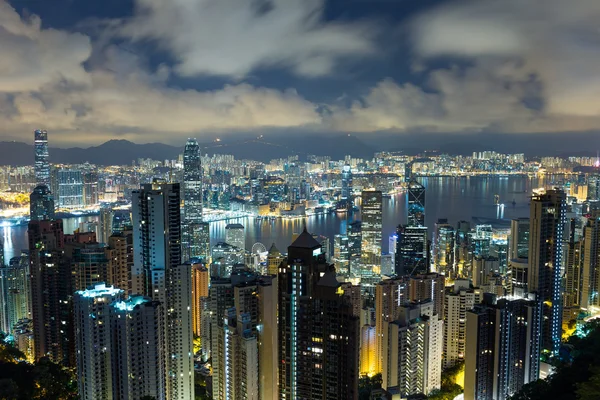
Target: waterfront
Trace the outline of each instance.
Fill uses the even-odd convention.
[[[453,225],[460,220],[472,221],[473,217],[489,220],[506,220],[529,216],[529,199],[532,189],[546,185],[552,177],[543,179],[523,177],[435,177],[419,178],[426,188],[426,223],[431,233],[438,218],[446,218]],[[211,222],[211,240],[213,244],[223,240],[225,236],[225,225],[236,222],[243,224],[246,229],[246,246],[249,250],[255,242],[262,242],[268,249],[273,242],[283,252],[290,243],[293,233],[301,231],[305,225],[310,232],[333,238],[334,234],[344,233],[348,222],[360,218],[360,214],[347,215],[330,213],[325,215],[317,215],[299,219],[259,219],[248,217],[225,221]],[[383,208],[383,251],[387,251],[389,235],[393,233],[397,225],[406,222],[406,193],[402,193],[384,199]],[[14,226],[0,228],[6,261],[19,254],[20,250],[27,248],[27,226]],[[65,233],[70,233],[79,227],[80,222],[98,220],[97,216],[64,218]],[[494,204],[494,197],[497,193],[504,208]]]

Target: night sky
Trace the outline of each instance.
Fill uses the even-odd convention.
[[[189,136],[203,139],[260,133],[272,135],[300,132],[315,134],[353,133],[368,138],[368,134],[422,135],[507,134],[538,136],[587,132],[593,136],[600,129],[600,29],[600,0],[508,0],[446,1],[420,0],[57,0],[0,0],[0,140],[32,141],[32,129],[48,129],[53,146],[92,145],[116,138],[142,143],[155,141],[179,145]]]

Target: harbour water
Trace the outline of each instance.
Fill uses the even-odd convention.
[[[473,218],[488,222],[496,221],[500,223],[515,218],[529,216],[529,199],[532,189],[546,185],[551,178],[542,179],[522,177],[428,177],[418,179],[426,188],[426,223],[431,232],[437,219],[446,217],[453,226],[457,221],[464,220],[474,223]],[[259,219],[251,217],[211,223],[211,240],[213,244],[223,240],[225,236],[225,226],[229,223],[242,223],[246,229],[246,246],[249,250],[255,243],[260,242],[268,249],[273,242],[282,251],[286,250],[291,241],[293,233],[301,231],[305,225],[309,232],[330,237],[333,243],[333,235],[346,232],[347,223],[360,218],[360,212],[349,215],[333,213],[297,219]],[[397,225],[406,222],[407,197],[405,192],[383,200],[383,239],[382,248],[384,252],[388,250],[388,236],[394,232]],[[27,226],[22,226],[0,228],[6,261],[19,254],[21,249],[27,249]],[[65,233],[69,233],[78,228],[80,223],[86,221],[97,221],[98,217],[88,217],[68,218],[64,220]],[[498,195],[499,205],[495,205],[495,195]]]

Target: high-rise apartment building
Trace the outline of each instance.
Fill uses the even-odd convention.
[[[441,382],[443,338],[443,322],[434,312],[434,305],[430,302],[412,303],[399,307],[399,315],[393,322],[389,323],[384,331],[383,346],[383,367],[382,376],[384,389],[396,388],[403,398],[411,395],[428,394],[432,391],[441,387]]]
[[[34,166],[36,182],[39,185],[44,185],[48,187],[50,186],[50,169],[48,145],[48,133],[44,130],[36,130],[34,133],[34,140],[35,162]]]
[[[64,255],[71,266],[71,271],[73,275],[74,290],[84,290],[89,287],[99,283],[106,282],[109,280],[109,261],[106,256],[106,251],[104,246],[94,241],[93,243],[70,243],[65,245]]]
[[[30,196],[30,220],[34,221],[45,220],[53,220],[55,216],[55,205],[53,196],[47,186],[41,185],[37,185],[34,189]]]
[[[522,386],[539,378],[542,315],[541,302],[533,300],[504,298],[496,301],[494,295],[485,295],[484,303],[467,312],[466,323],[465,382],[464,400],[505,400],[520,390]]]
[[[4,332],[8,334],[12,334],[14,327],[20,319],[30,319],[30,275],[27,255],[23,257],[16,257],[10,260],[10,265],[4,265],[0,264],[0,331]]]
[[[192,264],[192,282],[193,286],[192,293],[192,310],[193,332],[195,336],[201,337],[202,333],[202,313],[205,307],[208,303],[207,301],[209,293],[209,280],[210,282],[209,272],[205,265],[201,264]]]
[[[448,368],[453,366],[460,361],[464,361],[465,355],[466,313],[482,301],[483,297],[482,291],[478,289],[471,289],[469,286],[469,280],[457,280],[451,290],[446,294],[444,308],[444,345],[443,349],[444,355],[443,367]]]
[[[182,252],[183,262],[193,258],[206,257],[206,253],[202,248],[202,244],[199,240],[201,236],[201,228],[203,208],[203,175],[202,171],[200,147],[195,139],[188,139],[184,149],[183,160],[183,199],[182,232]]]
[[[425,226],[425,187],[413,179],[408,184],[408,208],[407,206],[408,214],[407,225],[410,227],[421,227]]]
[[[581,307],[588,310],[593,306],[600,307],[600,216],[594,216],[588,220],[584,228],[584,235],[581,262],[582,260],[581,277]]]
[[[381,260],[382,230],[382,195],[381,191],[363,191],[361,197],[362,197],[361,214],[362,222],[361,271],[361,278],[371,279],[380,275]]]
[[[471,234],[471,224],[467,221],[459,221],[457,224],[455,246],[456,244],[455,253],[457,276],[461,278],[465,278],[469,276],[471,269],[471,265],[473,254],[472,255]]]
[[[74,349],[72,325],[71,304],[73,289],[70,265],[63,256],[64,246],[64,236],[62,220],[44,220],[42,221],[30,221],[28,228],[29,253],[31,280],[31,297],[35,352],[35,360],[48,356],[53,362],[65,365],[73,365]]]
[[[531,202],[528,265],[528,291],[536,293],[543,306],[542,349],[556,356],[560,347],[562,332],[562,280],[563,242],[564,227],[566,220],[566,197],[563,191],[555,189],[533,196]]]
[[[130,295],[135,294],[133,290],[132,272],[133,268],[133,236],[130,230],[124,232],[114,234],[108,237],[107,246],[105,249],[105,256],[108,262],[108,266],[107,281],[116,287],[120,288]],[[143,285],[137,285],[140,287]]]
[[[325,399],[332,400],[343,399],[354,400],[358,399],[359,317],[355,311],[352,300],[337,280],[333,266],[327,264],[320,245],[308,232],[304,231],[288,248],[287,262],[280,267],[278,279],[279,293],[278,327],[279,331],[279,383],[280,399]]]
[[[383,342],[385,334],[388,328],[388,324],[398,318],[399,314],[399,307],[409,302],[409,296],[408,281],[403,278],[395,278],[393,279],[386,279],[378,283],[375,288],[375,310],[376,314],[375,318],[376,344],[376,373],[382,373],[383,369],[384,346]]]

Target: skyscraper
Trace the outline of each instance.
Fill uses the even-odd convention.
[[[362,200],[361,210],[362,226],[361,267],[361,279],[365,278],[369,280],[380,275],[381,262],[382,224],[382,195],[381,191],[363,191],[361,196]]]
[[[12,258],[9,265],[0,265],[0,331],[11,334],[15,325],[20,320],[30,318],[30,304],[29,300],[30,290],[30,278],[28,260],[26,256]]]
[[[582,253],[581,286],[581,307],[589,310],[591,306],[600,306],[600,216],[596,216],[589,219],[584,229],[584,236]]]
[[[509,254],[508,256],[509,260],[518,258],[523,259],[527,259],[529,250],[529,235],[530,225],[529,218],[520,218],[511,220],[511,230],[509,238]]]
[[[64,247],[64,237],[62,220],[44,220],[42,221],[30,221],[28,228],[29,251],[31,279],[32,309],[32,318],[34,322],[34,334],[35,360],[48,356],[54,362],[66,365],[73,365],[74,349],[72,325],[72,316],[70,311],[73,291],[72,278],[70,263],[65,262],[63,255]]]
[[[46,185],[37,185],[34,189],[30,196],[30,220],[34,221],[45,220],[50,220],[54,219],[55,213],[55,206],[52,194]]]
[[[183,261],[202,256],[201,243],[196,242],[199,235],[195,231],[200,228],[197,224],[202,223],[203,201],[203,191],[201,158],[200,147],[195,139],[188,139],[185,146],[183,157],[184,170],[183,173],[183,190],[182,241]]]
[[[109,236],[105,252],[105,256],[108,261],[108,282],[116,287],[120,288],[130,295],[134,294],[132,285],[133,255],[133,239],[131,231],[127,231]]]
[[[50,186],[50,166],[49,162],[48,139],[47,131],[43,130],[36,130],[34,133],[34,139],[35,161],[34,168],[35,172],[36,184],[41,185]]]
[[[408,283],[406,279],[402,278],[394,278],[392,279],[386,279],[378,283],[375,288],[375,307],[376,315],[375,319],[376,337],[376,358],[377,362],[376,369],[376,373],[382,373],[383,369],[384,346],[383,342],[385,334],[388,328],[388,324],[398,318],[399,314],[399,307],[409,302],[408,289]]]
[[[347,234],[348,238],[349,258],[349,271],[350,275],[356,277],[360,276],[361,261],[362,247],[362,225],[360,221],[355,221],[349,224],[348,223]]]
[[[352,176],[351,167],[348,165],[344,165],[342,169],[341,181],[342,181],[341,199],[345,201],[351,200],[352,184]]]
[[[275,245],[275,243],[273,243],[270,248],[268,252],[267,259],[267,273],[270,275],[277,275],[279,267],[281,263],[284,259],[280,252]]]
[[[333,260],[336,268],[336,272],[342,275],[347,276],[349,275],[349,252],[348,237],[345,235],[334,235],[334,256]]]
[[[425,226],[425,187],[419,183],[413,178],[408,184],[408,221],[407,225],[411,227],[420,227]]]
[[[59,208],[76,210],[84,207],[84,193],[83,186],[84,188],[83,177],[81,171],[73,169],[61,169],[57,171],[58,197]]]
[[[563,191],[556,189],[534,195],[531,201],[530,212],[529,254],[528,263],[528,290],[535,293],[543,305],[542,349],[556,356],[560,347],[562,332],[562,282],[563,236],[566,219],[566,197]]]
[[[246,249],[245,244],[245,236],[244,225],[237,223],[232,224],[227,224],[225,228],[226,237],[225,238],[225,242],[230,245],[235,246],[240,252],[244,253]]]
[[[429,258],[428,239],[427,237],[428,231],[427,227],[421,226],[416,226],[400,225],[397,229],[397,233],[398,237],[395,258],[395,271],[397,275],[406,275],[424,273],[429,272]]]
[[[433,265],[436,272],[442,273],[451,278],[455,278],[457,275],[455,260],[455,232],[453,227],[449,225],[447,219],[439,219],[435,225],[433,252]]]
[[[279,295],[278,327],[279,331],[279,380],[280,400],[301,399],[341,399],[356,400],[358,395],[359,315],[355,313],[352,301],[336,278],[333,266],[327,264],[320,245],[308,232],[304,231],[289,247],[287,262],[280,267],[278,279]]]
[[[193,286],[192,295],[192,309],[193,331],[195,336],[201,337],[202,333],[202,313],[207,303],[209,287],[209,273],[207,268],[202,264],[192,264],[192,282]]]
[[[484,303],[467,312],[466,323],[465,382],[464,400],[504,400],[519,391],[522,386],[539,378],[540,348],[540,332],[542,320],[541,302],[523,299],[501,299],[496,301],[493,295],[486,295]]]

